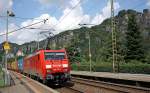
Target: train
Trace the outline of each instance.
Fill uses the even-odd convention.
[[[36,51],[36,52],[24,57],[19,57],[16,61],[12,62],[9,62],[8,65],[7,64],[9,70],[11,70],[19,72],[30,77],[33,77],[37,79],[38,80],[42,80],[43,83],[60,84],[70,81],[71,77],[70,72],[71,69],[69,61],[65,49],[60,49],[62,50],[40,50]]]

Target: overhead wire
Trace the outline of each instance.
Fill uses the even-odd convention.
[[[76,5],[71,8],[69,12],[65,15],[64,15],[62,19],[60,19],[58,23],[51,28],[53,28],[60,24],[72,11],[80,4],[82,0],[80,0]]]
[[[73,7],[72,7],[70,11],[58,22],[58,24],[54,25],[55,26],[51,28],[53,28],[57,26],[59,24],[70,14],[81,2],[81,0]],[[24,28],[34,25],[39,23],[38,21],[37,23],[23,27],[12,31],[8,32],[8,34],[12,33]],[[32,18],[25,18],[17,17],[13,17],[15,18],[28,19],[34,19]],[[0,36],[7,35],[5,34],[0,34]],[[1,17],[7,17],[5,16],[0,16]],[[56,12],[56,11],[55,10],[55,12]],[[41,21],[40,20],[40,22],[41,22]],[[43,22],[43,21],[42,20],[42,22]]]
[[[38,24],[42,22],[44,22],[48,20],[49,19],[45,19],[45,20],[40,21],[26,26],[19,28],[15,30],[13,30],[9,32],[8,33],[8,34],[13,33],[25,28]],[[6,33],[2,34],[0,34],[0,36],[6,35]]]
[[[31,17],[23,17],[15,16],[12,18],[19,19],[24,19],[22,20],[27,19],[38,20],[42,20],[44,19],[40,19]],[[57,11],[53,11],[52,14],[55,14],[56,12]],[[61,9],[61,6],[56,7],[59,9]],[[4,16],[0,15],[0,17],[6,17],[8,16]]]
[[[76,5],[72,7],[70,11],[65,15],[64,15],[62,19],[60,19],[58,23],[51,28],[53,28],[60,24],[73,10],[80,4],[82,0],[80,0]],[[36,20],[36,18],[30,18],[16,17],[12,17],[14,18],[27,19],[32,19]],[[135,7],[140,6],[144,4],[142,3],[139,4],[132,8],[137,8]],[[14,30],[10,32],[8,33],[12,33],[16,31]],[[1,16],[0,14],[0,17],[7,17],[5,16]],[[0,34],[0,36],[4,35],[6,34]],[[38,18],[37,20],[39,20]],[[48,30],[47,28],[46,30]],[[56,12],[56,11],[55,10],[55,12]],[[42,20],[42,19],[41,18],[41,20]],[[81,19],[81,21],[82,21],[82,20]],[[30,26],[30,25],[29,24],[29,26]],[[25,26],[25,28],[26,28],[26,27]],[[23,28],[22,27],[22,29],[23,29]],[[39,29],[40,29],[40,28],[39,27]],[[17,30],[18,32],[18,29]]]
[[[27,19],[30,20],[28,19],[35,20],[42,20],[44,19],[32,18],[28,18],[15,16],[14,17],[10,17],[10,18],[17,19],[23,19],[23,20]],[[4,16],[0,15],[0,17],[4,17],[4,18],[8,16]]]
[[[55,27],[61,23],[72,11],[74,9],[81,3],[81,0],[73,7],[72,7],[71,11],[66,14],[62,19],[63,20],[60,20],[58,24],[54,25],[54,27]],[[140,6],[140,7],[145,4],[142,4],[146,2],[144,2],[139,4],[138,4],[131,9],[136,8]],[[118,0],[114,0],[116,1]],[[102,13],[102,12],[101,11],[101,13]],[[81,19],[81,21],[82,21],[82,20]],[[70,26],[69,25],[69,27],[70,27]]]
[[[43,20],[43,19],[37,19],[37,18],[24,18],[24,17],[17,17],[17,16],[12,17],[16,19],[32,19],[32,20]],[[41,30],[50,30],[50,29],[41,29]],[[1,14],[0,17],[7,17],[7,16],[2,16]],[[55,14],[57,12],[55,11],[52,14]],[[2,35],[6,35],[6,34],[0,34],[1,37]],[[59,6],[58,9],[61,9],[61,7]],[[16,31],[13,30],[13,32],[9,32],[12,33]],[[17,25],[18,27],[21,27]],[[17,29],[18,32],[18,29]],[[27,28],[25,27],[25,28]],[[23,29],[23,28],[22,28]],[[39,29],[40,29],[40,28]],[[9,33],[8,33],[9,34]]]

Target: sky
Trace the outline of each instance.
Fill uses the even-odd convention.
[[[40,40],[44,38],[45,37],[41,35],[38,37],[38,33],[42,31],[48,31],[43,29],[55,29],[51,31],[55,34],[57,34],[63,31],[80,28],[81,27],[77,24],[81,24],[83,23],[97,25],[102,23],[105,19],[110,17],[110,0],[0,0],[0,35],[4,33],[6,33],[6,17],[7,13],[6,12],[7,10],[12,11],[15,15],[15,17],[9,17],[8,20],[8,31],[12,31],[18,29],[18,28],[26,26],[48,19],[48,21],[44,22],[28,27],[29,28],[40,28],[38,29],[25,29],[19,30],[16,32],[9,34],[9,41],[14,43],[21,44],[26,43],[24,42],[37,41],[39,37],[41,39]],[[114,0],[115,15],[116,14],[121,10],[126,9],[133,9],[137,11],[142,12],[142,10],[147,8],[148,10],[150,7],[150,0]],[[0,42],[6,41],[5,40],[5,36],[0,36]]]

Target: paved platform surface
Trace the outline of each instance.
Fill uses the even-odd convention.
[[[10,87],[0,88],[0,93],[60,93],[56,91],[51,88],[47,87],[47,86],[40,83],[21,74],[16,72],[10,71],[10,74],[13,80],[14,81],[10,83],[12,84]]]
[[[17,75],[17,77],[15,76],[11,73],[10,74],[14,82],[11,82],[12,85],[9,87],[1,88],[0,91],[2,93],[34,93],[30,90],[25,86],[23,84],[19,78]],[[13,83],[15,84],[12,84]]]
[[[150,82],[150,75],[146,74],[136,74],[122,73],[117,73],[103,72],[95,72],[81,71],[71,71],[71,74],[76,75],[90,76],[99,77],[108,78],[117,79],[128,80],[137,81]]]

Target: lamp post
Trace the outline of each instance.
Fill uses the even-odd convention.
[[[8,17],[11,16],[9,17],[14,17],[15,16],[13,12],[12,11],[8,11],[7,9],[7,14],[6,19],[7,17],[6,24],[6,29],[7,27],[6,32],[6,42],[8,42]]]
[[[90,67],[90,72],[92,72],[92,64],[91,60],[92,62],[91,57],[92,57],[91,50],[91,42],[90,31],[88,34],[88,44],[89,48],[88,46],[89,53],[89,57]],[[80,26],[85,27],[92,25],[95,25],[93,24],[79,24]]]
[[[9,17],[14,17],[15,16],[13,12],[12,11],[8,11],[7,9],[6,23],[6,39],[4,47],[5,51],[5,85],[9,84],[7,85],[9,85],[10,81],[9,83],[9,78],[10,80],[8,73],[9,75],[7,68],[7,57],[8,51],[10,47],[8,43],[8,17],[11,16]]]

